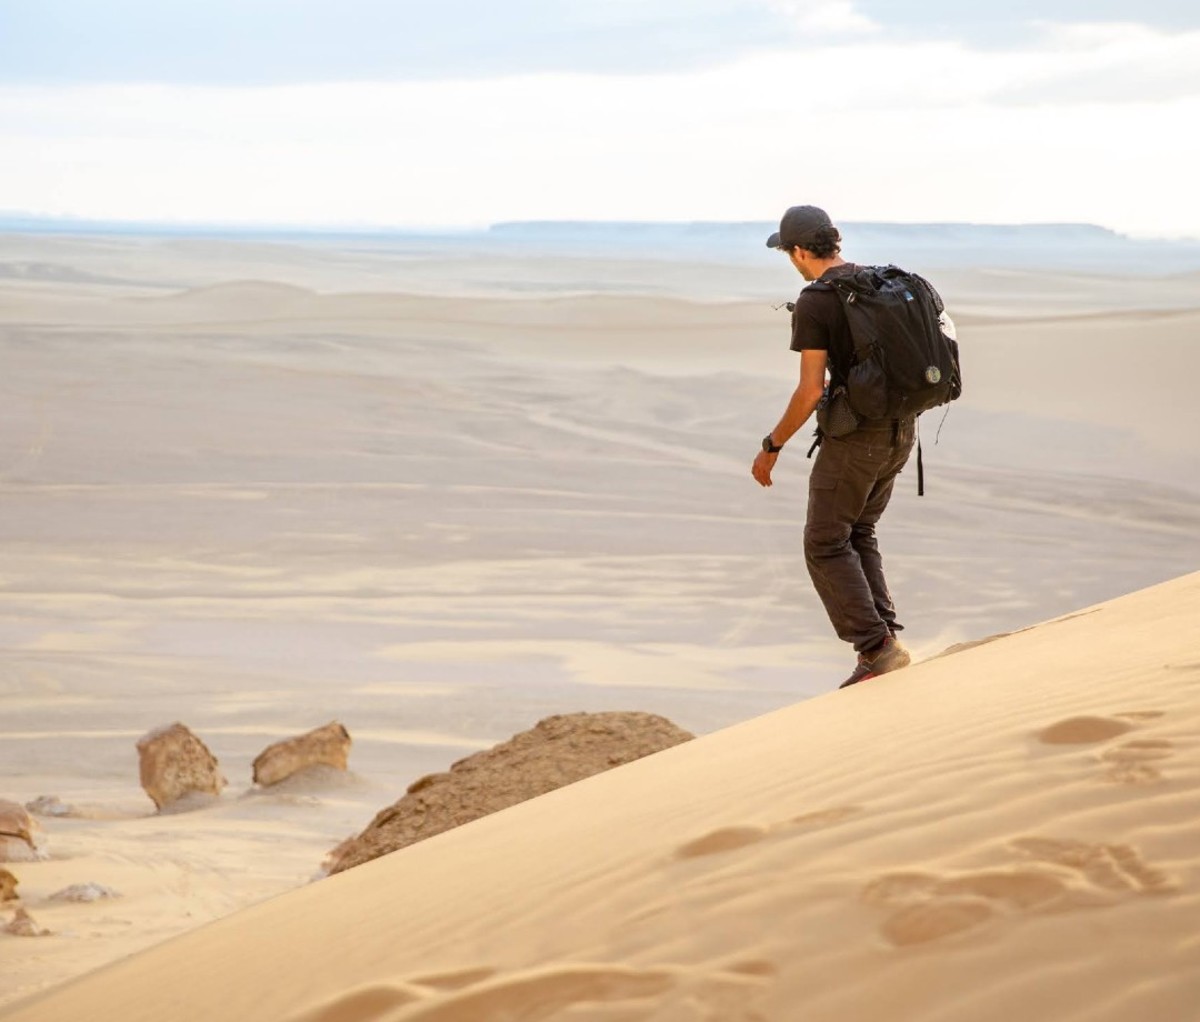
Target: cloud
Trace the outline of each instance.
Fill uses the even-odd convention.
[[[1140,232],[1200,233],[1200,214],[1187,197],[1200,170],[1191,136],[1178,128],[1200,120],[1200,101],[1017,105],[996,100],[1013,81],[1040,80],[1094,59],[1095,49],[985,54],[947,42],[901,46],[873,41],[754,56],[711,70],[653,75],[525,74],[500,79],[234,88],[145,86],[0,89],[0,146],[19,157],[0,164],[0,192],[12,208],[110,218],[268,222],[476,225],[505,219],[771,219],[792,202],[818,202],[844,220],[1083,220]],[[796,96],[796,64],[818,79],[840,82],[817,102]]]
[[[1133,7],[1125,0],[1007,0],[1003,3],[964,3],[960,0],[914,0],[901,4],[891,0],[857,0],[856,7],[863,16],[885,26],[892,39],[950,40],[987,50],[1024,48],[1037,38],[1046,22],[1064,25],[1135,21],[1140,25],[1169,32],[1200,28],[1200,11],[1193,0],[1142,0]]]
[[[1111,0],[1008,0],[1003,4],[966,4],[955,0],[715,0],[441,0],[145,0],[0,0],[0,81],[12,84],[123,83],[250,85],[483,78],[531,72],[654,74],[715,67],[755,54],[847,38],[876,38],[898,43],[941,41],[992,51],[1025,48],[1038,38],[1044,20],[1067,25],[1134,18],[1143,26],[1171,32],[1200,28],[1194,0],[1144,0],[1133,9]]]
[[[1039,35],[1035,49],[1037,64],[1024,79],[996,90],[993,98],[999,102],[1019,104],[1057,103],[1062,104],[1119,103],[1165,101],[1200,95],[1200,31],[1167,33],[1129,22],[1074,24],[1039,23]]]
[[[432,4],[391,0],[109,0],[37,0],[36,4],[0,0],[0,81],[30,83],[286,84],[326,81],[400,80],[483,77],[534,71],[625,73],[711,66],[787,38],[785,19],[764,0],[601,0],[567,3],[555,0],[438,0]]]
[[[9,208],[112,218],[314,223],[469,224],[528,218],[771,219],[794,201],[827,205],[842,219],[1088,220],[1128,231],[1200,234],[1200,211],[1189,199],[1200,163],[1188,125],[1200,122],[1200,32],[1172,33],[1135,26],[1042,24],[1029,48],[982,49],[950,39],[901,40],[863,25],[843,32],[852,20],[822,36],[757,48],[714,64],[641,73],[529,71],[501,76],[256,86],[118,85],[0,86],[0,148],[13,156],[0,163],[0,192]],[[587,10],[594,31],[625,32],[633,0],[614,0],[613,8]],[[797,89],[797,71],[828,88]],[[697,8],[714,17],[728,6],[714,1]]]
[[[798,35],[803,38],[814,36],[857,35],[883,31],[883,25],[862,13],[858,4],[849,0],[828,0],[815,4],[806,0],[774,0],[769,5],[784,16]]]

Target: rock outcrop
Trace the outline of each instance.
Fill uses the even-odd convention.
[[[350,735],[342,724],[335,721],[299,736],[271,744],[253,761],[253,782],[263,786],[274,785],[302,770],[317,766],[324,766],[346,771],[351,744]]]
[[[142,787],[160,810],[185,796],[196,794],[217,797],[227,782],[220,772],[217,759],[197,736],[181,723],[175,723],[169,726],[151,731],[137,742],[140,764],[140,778]]]
[[[25,808],[18,803],[6,800],[0,800],[0,861],[35,861],[46,857],[42,847],[44,840],[39,824],[33,819]]]
[[[694,736],[658,715],[633,712],[602,712],[554,716],[539,722],[536,726],[491,749],[473,755],[453,764],[448,772],[426,776],[415,782],[398,802],[380,812],[362,833],[332,850],[325,864],[329,873],[337,873],[471,821],[574,782],[687,741]]]
[[[18,881],[15,875],[5,869],[0,869],[0,902],[16,900],[20,897],[17,892]]]

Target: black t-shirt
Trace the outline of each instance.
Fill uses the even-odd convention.
[[[812,350],[827,350],[830,376],[834,384],[843,383],[853,362],[854,347],[848,322],[838,294],[832,290],[803,290],[797,299],[792,315],[792,334],[790,348],[795,351]],[[856,264],[847,263],[828,269],[819,279],[823,280],[835,276],[853,272],[859,268]]]

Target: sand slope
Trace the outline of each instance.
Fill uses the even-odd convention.
[[[1193,575],[738,725],[519,806],[226,918],[10,1010],[5,1022],[255,1019],[424,1020],[548,1019],[947,1020],[1075,1019],[1185,1022],[1200,1003],[1200,761],[1200,638],[1200,574]]]

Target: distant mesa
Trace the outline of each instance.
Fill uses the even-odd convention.
[[[277,742],[269,746],[253,761],[253,778],[255,783],[264,786],[275,785],[301,771],[319,767],[327,767],[343,771],[347,769],[352,740],[346,728],[340,722],[334,721],[299,736]]]
[[[32,818],[27,810],[18,803],[6,800],[0,800],[0,861],[17,862],[37,861],[48,857],[44,847],[45,840],[39,824]]]
[[[220,774],[218,761],[201,740],[183,724],[178,722],[150,732],[137,742],[140,764],[140,779],[143,788],[160,811],[187,796],[191,802],[195,796],[218,796],[228,781]]]
[[[637,712],[601,712],[552,716],[501,744],[454,763],[448,772],[426,776],[414,782],[400,800],[380,812],[361,834],[346,841],[333,850],[325,862],[328,873],[338,873],[404,847],[585,778],[688,741],[694,736],[661,716]]]

